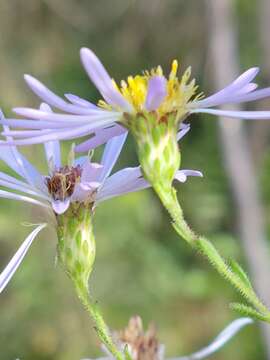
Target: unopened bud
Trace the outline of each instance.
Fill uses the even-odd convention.
[[[81,203],[72,203],[65,213],[57,216],[57,220],[58,224],[57,228],[58,240],[58,258],[68,275],[73,281],[78,288],[82,289],[88,289],[88,280],[91,273],[95,257],[95,241],[92,226],[92,212],[90,206],[86,206]]]

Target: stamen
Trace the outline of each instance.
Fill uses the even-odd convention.
[[[46,183],[49,192],[52,196],[54,200],[59,200],[64,201],[68,197],[70,197],[73,193],[76,185],[80,180],[82,172],[82,167],[79,165],[75,167],[66,166],[59,169],[55,170],[52,177],[46,177]]]

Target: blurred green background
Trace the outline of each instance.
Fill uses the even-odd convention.
[[[79,50],[82,46],[88,46],[96,52],[114,78],[118,80],[160,64],[168,71],[172,58],[180,59],[182,71],[190,64],[202,91],[210,91],[208,52],[207,19],[204,1],[169,0],[165,1],[121,0],[80,1],[70,0],[2,0],[0,6],[0,50],[1,80],[0,85],[1,105],[9,116],[11,106],[38,105],[38,100],[27,88],[22,78],[23,72],[34,75],[60,95],[70,92],[95,101],[100,97],[80,65]],[[97,209],[95,217],[95,231],[97,243],[97,259],[90,286],[110,326],[116,329],[124,327],[133,313],[141,315],[145,324],[153,320],[157,325],[161,342],[166,344],[166,356],[184,355],[205,345],[228,323],[237,316],[228,309],[229,302],[239,300],[237,294],[196,254],[177,238],[170,225],[168,217],[150,189],[142,192],[107,201]],[[46,230],[33,245],[16,275],[0,298],[0,360],[73,360],[100,355],[97,338],[87,316],[75,296],[71,284],[61,269],[55,265],[56,236],[53,231]],[[177,187],[188,220],[196,230],[209,236],[226,257],[233,257],[246,267],[243,253],[236,229],[234,204],[224,167],[216,121],[205,116],[191,118],[192,130],[181,143],[183,168],[201,169],[205,178],[192,178],[185,184]],[[34,208],[15,202],[0,200],[0,263],[2,268],[30,230],[21,224],[26,221],[36,222],[42,215]],[[239,37],[241,70],[263,62],[260,46],[258,2],[239,0],[235,2]],[[250,147],[254,150],[262,197],[264,202],[268,232],[270,232],[270,153],[268,143],[269,129],[265,124],[262,132],[251,122],[247,127],[250,135]],[[266,360],[258,325],[247,327],[212,359]],[[138,164],[133,142],[130,138],[117,167]],[[41,169],[45,170],[42,147],[37,145],[33,150],[24,148],[23,152]],[[264,70],[258,79],[261,86],[268,79]],[[69,145],[65,143],[66,152]]]

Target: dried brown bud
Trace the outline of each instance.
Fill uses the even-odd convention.
[[[157,338],[156,329],[152,323],[144,333],[142,319],[138,316],[133,316],[129,321],[128,325],[125,329],[120,331],[115,334],[116,339],[123,344],[128,344],[130,349],[132,358],[135,360],[159,360],[160,346]]]

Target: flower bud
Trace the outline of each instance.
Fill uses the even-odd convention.
[[[87,206],[82,203],[72,203],[66,212],[60,215],[57,215],[58,253],[58,258],[68,275],[79,289],[88,289],[88,280],[91,273],[95,257],[95,241],[92,226],[92,212],[90,204]]]

